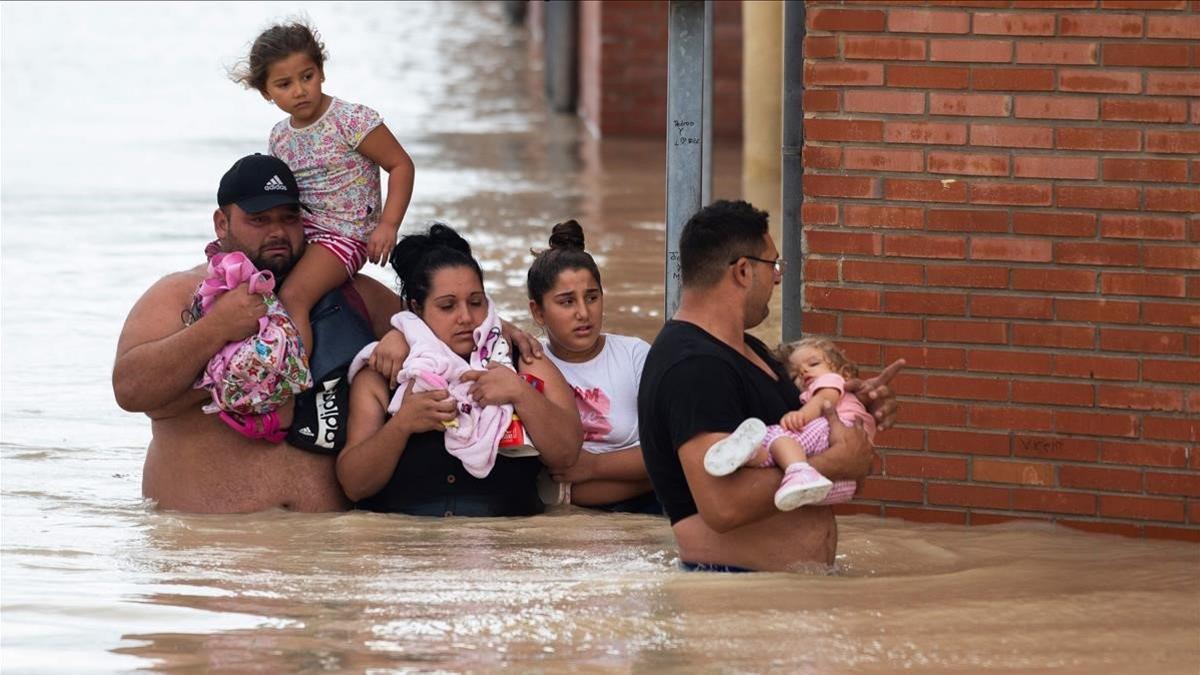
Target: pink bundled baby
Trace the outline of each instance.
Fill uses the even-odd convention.
[[[229,343],[212,357],[194,387],[209,390],[213,400],[202,409],[209,414],[217,413],[226,424],[245,436],[277,443],[284,439],[287,430],[281,425],[278,411],[293,396],[311,388],[312,380],[296,327],[274,293],[275,281],[271,271],[259,271],[242,252],[214,253],[210,258],[206,279],[199,285],[194,303],[200,316],[206,314],[220,294],[237,290],[242,283],[248,284],[248,292],[262,294],[267,308],[266,314],[260,318],[258,332],[243,340]]]

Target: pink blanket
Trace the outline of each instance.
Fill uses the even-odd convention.
[[[412,391],[419,392],[445,388],[458,405],[458,418],[445,429],[446,450],[460,460],[471,475],[480,478],[486,477],[494,466],[498,445],[512,418],[513,408],[509,404],[479,406],[468,393],[472,383],[461,381],[462,375],[471,370],[486,370],[490,362],[512,367],[509,346],[501,335],[499,320],[489,297],[487,318],[474,331],[475,346],[468,362],[453,352],[446,344],[436,337],[421,318],[408,310],[392,316],[391,325],[403,333],[411,349],[397,378],[398,387],[388,406],[388,412],[393,414],[399,410],[408,381],[415,381]],[[372,343],[363,348],[355,358],[348,373],[351,380],[365,365],[376,344]]]
[[[202,409],[207,413],[227,412],[242,415],[257,415],[275,410],[290,397],[312,387],[312,380],[305,358],[301,340],[295,326],[273,292],[274,278],[270,271],[259,271],[242,252],[216,253],[210,258],[207,277],[197,290],[202,315],[207,314],[218,297],[248,281],[248,292],[263,294],[268,312],[259,319],[258,333],[243,340],[229,343],[212,357],[194,387],[208,389],[213,400]]]

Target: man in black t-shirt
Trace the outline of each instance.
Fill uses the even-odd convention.
[[[679,309],[657,337],[646,360],[638,398],[640,436],[648,473],[669,517],[685,568],[728,570],[786,570],[811,561],[832,564],[836,547],[836,525],[830,507],[811,506],[781,513],[772,499],[782,477],[778,468],[742,469],[722,478],[709,475],[702,466],[705,453],[712,444],[730,434],[745,418],[756,417],[772,424],[799,405],[800,394],[784,368],[761,341],[743,332],[765,320],[774,286],[780,282],[783,263],[767,228],[767,214],[744,202],[719,201],[698,211],[686,224],[680,242],[682,297]],[[859,480],[868,473],[875,453],[863,430],[842,425],[830,407],[831,446],[827,452],[810,458],[811,465],[831,480]],[[901,365],[896,363],[872,381],[847,383],[847,392],[855,390],[885,429],[894,417],[895,400],[885,384]]]

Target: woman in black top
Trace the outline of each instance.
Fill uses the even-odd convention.
[[[536,478],[542,466],[559,471],[575,463],[584,438],[572,390],[549,359],[537,359],[529,365],[513,354],[516,371],[496,366],[467,375],[476,379],[471,394],[480,405],[512,404],[539,455],[523,457],[498,456],[489,475],[476,479],[464,469],[461,461],[446,451],[443,424],[455,418],[455,404],[445,391],[407,392],[399,410],[388,418],[387,407],[393,395],[384,377],[366,368],[355,377],[351,389],[347,447],[338,456],[337,473],[344,492],[362,509],[418,515],[507,516],[540,514],[544,507],[537,493]],[[487,317],[488,301],[483,289],[482,272],[467,243],[451,228],[438,224],[425,233],[403,237],[392,253],[391,263],[399,278],[401,296],[406,308],[418,315],[435,335],[466,361],[474,347],[473,331]],[[543,394],[517,375],[533,375],[544,383]]]

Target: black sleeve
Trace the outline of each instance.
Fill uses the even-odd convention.
[[[658,390],[663,405],[658,408],[665,413],[672,445],[676,450],[700,433],[732,433],[747,416],[741,379],[731,365],[717,357],[697,357],[682,361],[674,366],[665,374]]]

